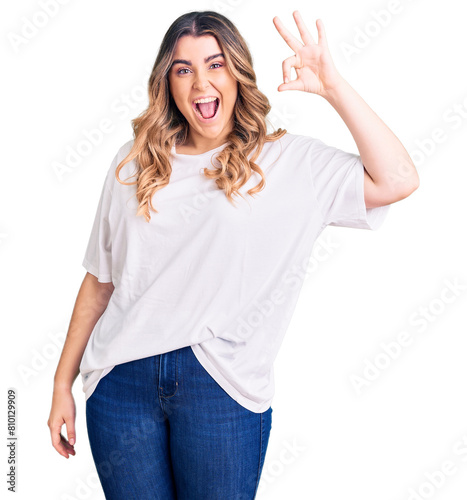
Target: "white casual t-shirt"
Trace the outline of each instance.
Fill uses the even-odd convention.
[[[83,355],[80,367],[86,399],[90,397],[99,382],[115,365],[189,346],[205,369],[232,398],[252,412],[263,412],[270,408],[275,389],[273,363],[292,317],[305,276],[304,272],[315,241],[327,225],[376,230],[386,217],[390,205],[367,209],[364,200],[364,169],[360,156],[327,145],[319,139],[287,133],[280,140],[266,143],[256,162],[266,175],[266,187],[252,197],[245,192],[256,186],[261,178],[255,171],[240,191],[246,199],[234,195],[235,208],[213,181],[203,176],[202,167],[212,168],[210,160],[217,164],[215,156],[226,144],[202,154],[190,155],[179,154],[172,148],[172,171],[169,185],[154,194],[153,203],[158,213],[152,211],[149,224],[142,216],[136,216],[136,185],[128,186],[120,184],[115,177],[116,167],[130,151],[133,140],[124,144],[113,159],[103,186],[83,264],[86,270],[97,277],[100,282],[113,282],[115,288],[106,309],[95,325]],[[120,170],[120,179],[135,181],[136,164],[132,160]]]

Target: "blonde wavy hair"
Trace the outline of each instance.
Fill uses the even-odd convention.
[[[259,184],[246,193],[251,196],[265,188],[265,175],[255,162],[262,150],[265,142],[276,141],[288,132],[281,128],[267,135],[266,116],[271,109],[268,99],[257,87],[252,57],[245,41],[233,23],[222,14],[212,11],[194,11],[182,15],[170,26],[163,39],[148,82],[149,102],[148,108],[132,121],[134,142],[129,154],[117,165],[116,178],[121,184],[130,185],[137,184],[136,195],[139,204],[136,215],[144,215],[147,222],[151,221],[150,210],[157,212],[152,203],[154,193],[169,184],[172,169],[170,158],[172,146],[184,144],[188,136],[189,124],[177,107],[170,93],[168,75],[175,52],[176,44],[181,37],[189,35],[195,37],[210,35],[215,37],[223,53],[227,67],[238,82],[238,94],[233,113],[233,129],[227,138],[226,145],[216,157],[221,166],[212,170],[204,168],[205,178],[214,179],[219,189],[223,189],[228,200],[233,204],[233,194],[244,196],[237,190],[248,181],[254,170],[263,178]],[[119,177],[120,169],[134,158],[137,166],[136,179],[134,182],[124,182]],[[256,151],[249,160],[248,156],[256,147]]]

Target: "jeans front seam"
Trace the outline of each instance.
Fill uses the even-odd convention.
[[[259,485],[260,477],[261,464],[263,455],[263,421],[264,415],[262,412],[260,415],[260,450],[258,468],[257,475],[257,479],[254,493],[254,497],[256,497],[257,490]]]
[[[160,354],[155,356],[156,364],[158,361],[158,368],[156,371],[156,385],[157,397],[159,401],[159,406],[164,413],[164,409],[162,401],[162,388],[160,385],[161,380],[162,362],[162,354]]]
[[[170,399],[176,395],[177,395],[179,386],[178,376],[179,364],[179,357],[180,349],[179,349],[175,351],[174,373],[175,381],[175,391],[173,394],[165,396],[163,392],[163,388],[161,386],[160,389],[161,397],[166,400]]]

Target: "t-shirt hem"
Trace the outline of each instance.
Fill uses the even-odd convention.
[[[89,385],[86,377],[81,373],[82,381],[82,390],[85,395],[85,401],[87,401],[91,395],[92,395],[100,381],[116,366],[114,365],[101,369],[94,370],[90,373],[88,373],[88,377],[92,375],[92,378],[96,378],[97,375],[97,380],[95,380]]]
[[[110,274],[100,273],[97,267],[85,258],[84,258],[82,262],[83,267],[91,274],[92,274],[96,277],[97,277],[99,282],[106,283],[112,282],[112,275]]]
[[[354,169],[354,191],[352,195],[353,198],[352,203],[356,203],[356,211],[352,218],[348,214],[341,217],[334,217],[333,221],[326,224],[333,226],[372,230],[377,230],[383,223],[386,218],[391,206],[390,204],[371,208],[366,207],[364,195],[364,167],[359,156],[356,160],[352,168]]]
[[[209,361],[198,344],[190,345],[196,357],[210,376],[221,386],[224,391],[238,403],[245,408],[255,413],[262,413],[270,408],[272,400],[272,398],[264,403],[260,404],[252,401],[244,396],[235,389],[222,375]]]
[[[391,204],[370,208],[366,207],[364,196],[364,167],[359,156],[356,163],[360,162],[362,167],[360,170],[359,175],[356,175],[356,182],[355,186],[356,192],[356,198],[358,203],[359,217],[362,221],[362,229],[376,230],[382,225],[388,213]]]

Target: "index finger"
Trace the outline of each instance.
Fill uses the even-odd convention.
[[[310,45],[315,44],[315,43],[311,34],[306,26],[300,13],[297,9],[293,14],[302,39],[303,40],[305,44],[309,44]]]
[[[304,45],[287,30],[277,15],[273,19],[274,24],[276,28],[289,46],[294,52],[298,52]]]
[[[70,448],[68,450],[66,444],[68,444],[65,439],[61,432],[61,427],[55,427],[51,432],[51,436],[52,444],[58,453],[62,455],[66,458],[69,458],[69,453],[74,455],[75,453],[74,449],[69,445]]]

